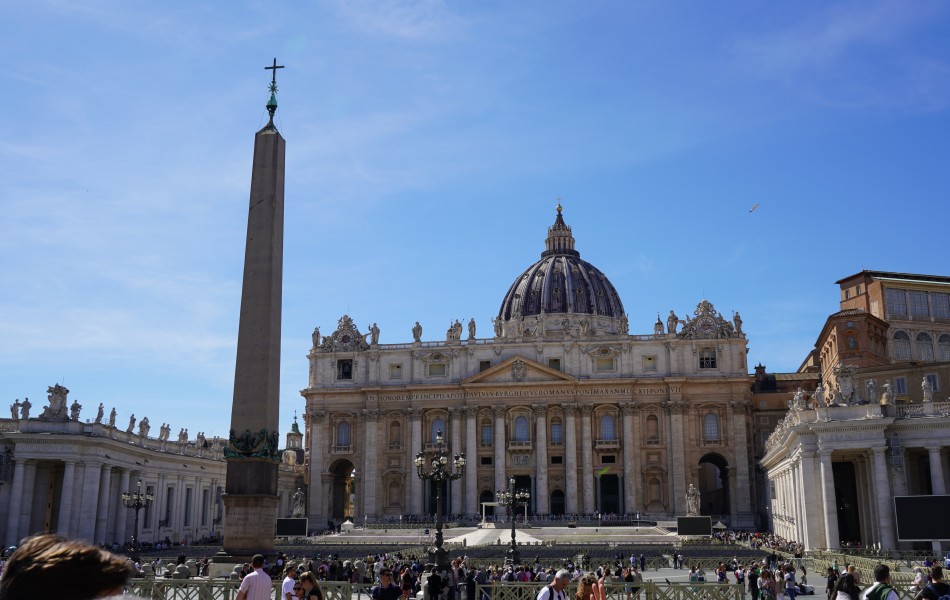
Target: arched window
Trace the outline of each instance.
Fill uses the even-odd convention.
[[[550,439],[552,445],[563,445],[563,424],[559,418],[553,418],[551,424],[551,435],[550,433],[551,441]]]
[[[950,334],[942,334],[939,339],[938,343],[939,347],[939,352],[942,361],[950,361]]]
[[[919,360],[926,361],[934,361],[934,356],[933,341],[931,336],[924,332],[920,332],[916,337],[916,342]]]
[[[347,422],[342,422],[338,424],[337,433],[337,446],[346,446],[350,445],[350,424]]]
[[[524,416],[519,416],[515,418],[514,427],[514,441],[529,441],[529,426],[528,419]]]
[[[647,444],[659,444],[660,440],[659,435],[659,427],[658,418],[654,415],[648,415],[646,422],[646,430],[647,434],[646,439]]]
[[[389,442],[391,446],[398,447],[401,445],[401,424],[397,421],[392,421],[389,427]]]
[[[443,440],[447,438],[447,434],[445,426],[445,421],[441,418],[437,418],[433,420],[431,428],[431,442],[435,444],[438,433],[442,432],[443,436]]]
[[[718,415],[711,413],[707,413],[704,417],[704,441],[719,441],[720,437],[719,432],[719,426]]]
[[[910,339],[907,333],[903,331],[896,331],[893,338],[895,360],[911,360],[911,352]]]
[[[613,414],[605,414],[601,416],[600,425],[600,439],[605,440],[616,440],[615,420]]]

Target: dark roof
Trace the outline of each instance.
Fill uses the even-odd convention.
[[[931,282],[940,283],[950,283],[950,276],[905,273],[865,270],[841,279],[835,282],[836,285],[862,275],[879,279],[895,279],[911,281]]]

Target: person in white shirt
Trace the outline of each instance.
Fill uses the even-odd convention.
[[[296,565],[290,564],[284,569],[285,576],[282,583],[282,600],[296,600],[293,588],[295,583],[296,575]]]
[[[537,595],[536,600],[569,600],[566,591],[571,579],[570,572],[565,569],[561,569],[555,574],[554,579],[550,584],[544,586]]]
[[[890,585],[890,570],[888,566],[883,564],[878,564],[874,569],[875,584],[865,589],[860,596],[860,600],[899,600],[898,594]]]

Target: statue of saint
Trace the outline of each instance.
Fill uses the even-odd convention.
[[[629,323],[627,315],[625,313],[621,315],[620,322],[620,334],[629,334]]]
[[[814,393],[812,397],[815,408],[820,407],[827,406],[824,389],[820,380],[817,385]]]
[[[147,438],[150,428],[150,424],[147,416],[140,421],[139,426],[139,435],[143,438]]]
[[[115,422],[117,414],[114,406],[111,410],[109,420],[109,424],[108,422],[109,427],[115,427]]]
[[[679,319],[675,313],[671,308],[669,315],[667,319],[667,334],[676,334],[676,330]]]
[[[313,348],[317,348],[320,346],[321,336],[319,326],[318,326],[313,330],[312,337]]]
[[[890,380],[886,380],[882,387],[883,389],[882,394],[880,400],[880,404],[883,405],[894,404],[895,393],[892,387]]]
[[[66,402],[69,390],[61,385],[58,384],[48,387],[48,397],[49,405],[45,407],[43,412],[40,416],[41,419],[48,420],[61,420],[63,421],[68,419],[67,406]]]
[[[371,344],[378,344],[379,336],[380,331],[375,321],[369,328],[371,340]]]
[[[103,403],[100,403],[98,407],[97,415],[95,419],[95,423],[97,424],[101,424],[104,414],[104,408]]]
[[[700,492],[694,484],[690,484],[687,493],[686,502],[687,500],[687,516],[700,516]]]
[[[580,333],[578,334],[582,337],[588,335],[590,326],[590,320],[586,318],[581,318],[579,321]]]
[[[654,325],[654,335],[664,335],[664,326],[660,317],[658,313],[658,317]]]
[[[741,318],[740,314],[737,310],[734,314],[733,320],[735,332],[736,337],[743,337],[742,326],[743,322]]]
[[[468,324],[468,339],[473,340],[476,336],[476,324],[474,318],[471,318]]]
[[[422,327],[418,321],[416,321],[412,329],[412,333],[414,342],[420,342],[422,334]]]
[[[923,377],[921,384],[923,402],[928,403],[933,401],[934,388],[929,378]]]
[[[494,317],[492,321],[494,329],[494,334],[496,338],[501,338],[503,335],[503,320],[499,317]]]
[[[74,400],[74,401],[70,407],[70,420],[78,421],[80,416],[80,412],[82,407],[78,402],[78,400]]]
[[[126,433],[132,433],[135,425],[136,419],[136,418],[133,412],[130,418],[128,426]]]
[[[800,386],[794,395],[791,403],[791,407],[795,410],[802,410],[805,408],[804,393],[803,389]]]
[[[293,496],[292,511],[292,517],[297,518],[301,518],[305,516],[305,495],[299,486]]]
[[[203,448],[207,447],[206,438],[203,432],[199,432],[196,437],[196,440],[198,448]]]
[[[878,398],[878,390],[876,380],[872,379],[865,382],[866,389],[866,400],[870,403],[874,403]]]
[[[29,413],[32,406],[27,396],[24,401],[21,405],[21,420],[29,420]]]
[[[19,412],[21,404],[17,398],[10,408],[11,410],[11,417],[14,421],[19,419]]]

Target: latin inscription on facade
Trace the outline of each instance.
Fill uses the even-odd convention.
[[[368,395],[368,401],[375,402],[436,401],[456,401],[469,399],[494,398],[525,398],[607,396],[663,396],[669,393],[681,393],[681,387],[640,387],[636,388],[622,387],[565,389],[541,389],[478,391],[471,391],[422,393],[403,395]]]

